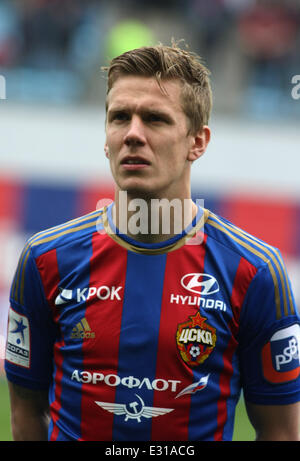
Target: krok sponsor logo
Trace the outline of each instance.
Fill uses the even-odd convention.
[[[91,299],[97,298],[101,300],[116,300],[121,301],[121,296],[120,291],[122,290],[122,286],[114,287],[116,286],[111,287],[104,285],[97,287],[93,286],[89,287],[73,289],[60,288],[60,292],[55,301],[55,305],[59,306],[70,302],[74,301],[78,303],[88,301]]]
[[[67,303],[71,301],[71,299],[72,301],[73,291],[69,289],[60,289],[60,294],[56,297],[55,301],[55,305],[59,305]]]

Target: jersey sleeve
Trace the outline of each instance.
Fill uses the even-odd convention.
[[[48,389],[52,372],[52,366],[53,346],[55,335],[55,325],[53,321],[50,309],[45,298],[42,285],[32,252],[28,244],[24,249],[19,261],[12,285],[10,295],[10,307],[8,317],[8,323],[5,362],[5,370],[8,380],[25,387],[36,389]]]
[[[279,257],[274,263],[270,262],[259,268],[248,289],[241,315],[239,338],[239,354],[242,384],[245,399],[253,404],[272,405],[290,404],[300,400],[300,356],[299,352],[300,344],[300,320],[286,269],[278,252]]]

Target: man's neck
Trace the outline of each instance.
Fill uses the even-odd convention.
[[[197,206],[190,197],[182,199],[177,198],[173,200],[153,198],[143,198],[130,197],[127,193],[122,191],[117,193],[112,213],[114,223],[121,233],[125,234],[135,240],[142,243],[156,243],[165,241],[181,233],[188,226],[189,226],[196,215],[198,210]]]

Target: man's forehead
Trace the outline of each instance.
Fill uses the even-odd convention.
[[[134,105],[137,103],[144,103],[149,106],[161,107],[161,109],[174,106],[175,107],[180,106],[181,84],[179,80],[164,80],[159,83],[154,77],[124,76],[120,76],[115,82],[107,96],[106,104],[109,109],[117,106]]]

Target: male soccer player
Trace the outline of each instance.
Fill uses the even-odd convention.
[[[6,371],[10,388],[13,436],[17,440],[174,440],[232,440],[235,405],[243,388],[249,416],[259,440],[299,440],[299,424],[300,371],[299,362],[300,325],[289,280],[279,251],[245,232],[191,200],[190,174],[192,165],[205,151],[210,139],[208,123],[211,107],[211,92],[208,72],[197,56],[174,45],[170,47],[160,45],[133,50],[113,59],[108,70],[106,137],[105,150],[116,186],[115,203],[80,218],[35,235],[27,243],[20,258],[11,290],[6,359]],[[164,231],[167,210],[172,218],[170,228]]]

